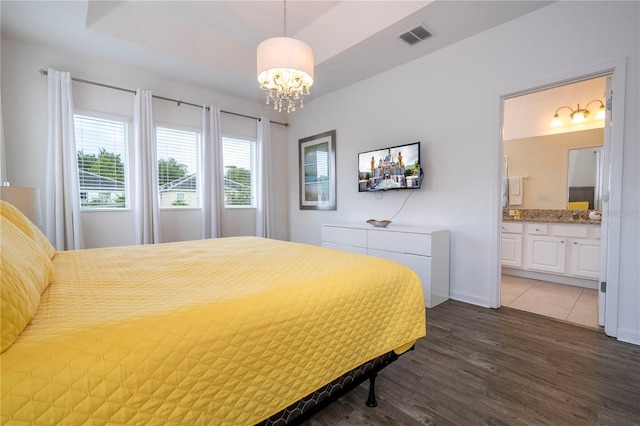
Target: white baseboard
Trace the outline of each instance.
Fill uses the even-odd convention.
[[[451,299],[471,304],[487,308],[490,308],[490,303],[489,299],[485,298],[480,298],[476,296],[460,292],[450,291],[450,297]]]
[[[598,289],[598,280],[586,279],[546,273],[519,269],[506,267],[502,267],[502,274],[508,275],[557,283],[593,289]]]
[[[633,344],[640,345],[640,331],[636,330],[626,329],[618,329],[617,334],[617,339],[624,342]]]

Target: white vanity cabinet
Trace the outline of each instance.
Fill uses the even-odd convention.
[[[555,237],[531,236],[527,235],[527,258],[526,265],[528,269],[536,270],[561,274],[565,274],[566,252],[566,238]]]
[[[571,267],[570,274],[575,276],[587,278],[599,279],[600,267],[600,243],[597,241],[582,239],[574,239],[571,243],[571,250],[572,254],[571,261]]]
[[[581,224],[504,222],[502,232],[502,264],[504,273],[529,278],[574,285],[591,288],[597,288],[600,268],[600,229],[599,225]]]
[[[395,261],[413,270],[418,276],[422,284],[426,307],[431,308],[449,299],[449,266],[450,234],[448,230],[440,230],[409,227],[394,226],[390,228],[373,228],[369,225],[349,224],[345,225],[335,224],[323,224],[322,229],[322,246],[350,252],[365,254]]]
[[[503,266],[520,267],[522,266],[522,241],[523,223],[503,223],[502,227],[501,246],[501,261]]]

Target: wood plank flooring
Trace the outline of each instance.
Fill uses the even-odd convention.
[[[315,415],[304,424],[308,426],[337,425],[640,425],[640,346],[632,345],[607,337],[600,331],[509,308],[491,310],[451,300],[427,311],[427,337],[417,343],[416,350],[405,354],[379,374],[376,384],[378,408],[365,407],[368,388],[368,381]]]

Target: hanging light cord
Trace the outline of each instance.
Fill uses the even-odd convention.
[[[408,200],[415,191],[413,190],[408,194],[399,210],[389,219],[387,220],[392,220],[401,212]]]
[[[283,0],[284,6],[283,18],[284,26],[284,36],[287,37],[287,32],[286,15],[286,0]]]

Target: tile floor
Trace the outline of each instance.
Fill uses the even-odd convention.
[[[597,290],[518,277],[507,275],[502,275],[501,288],[501,305],[567,321],[598,329],[598,297]]]

